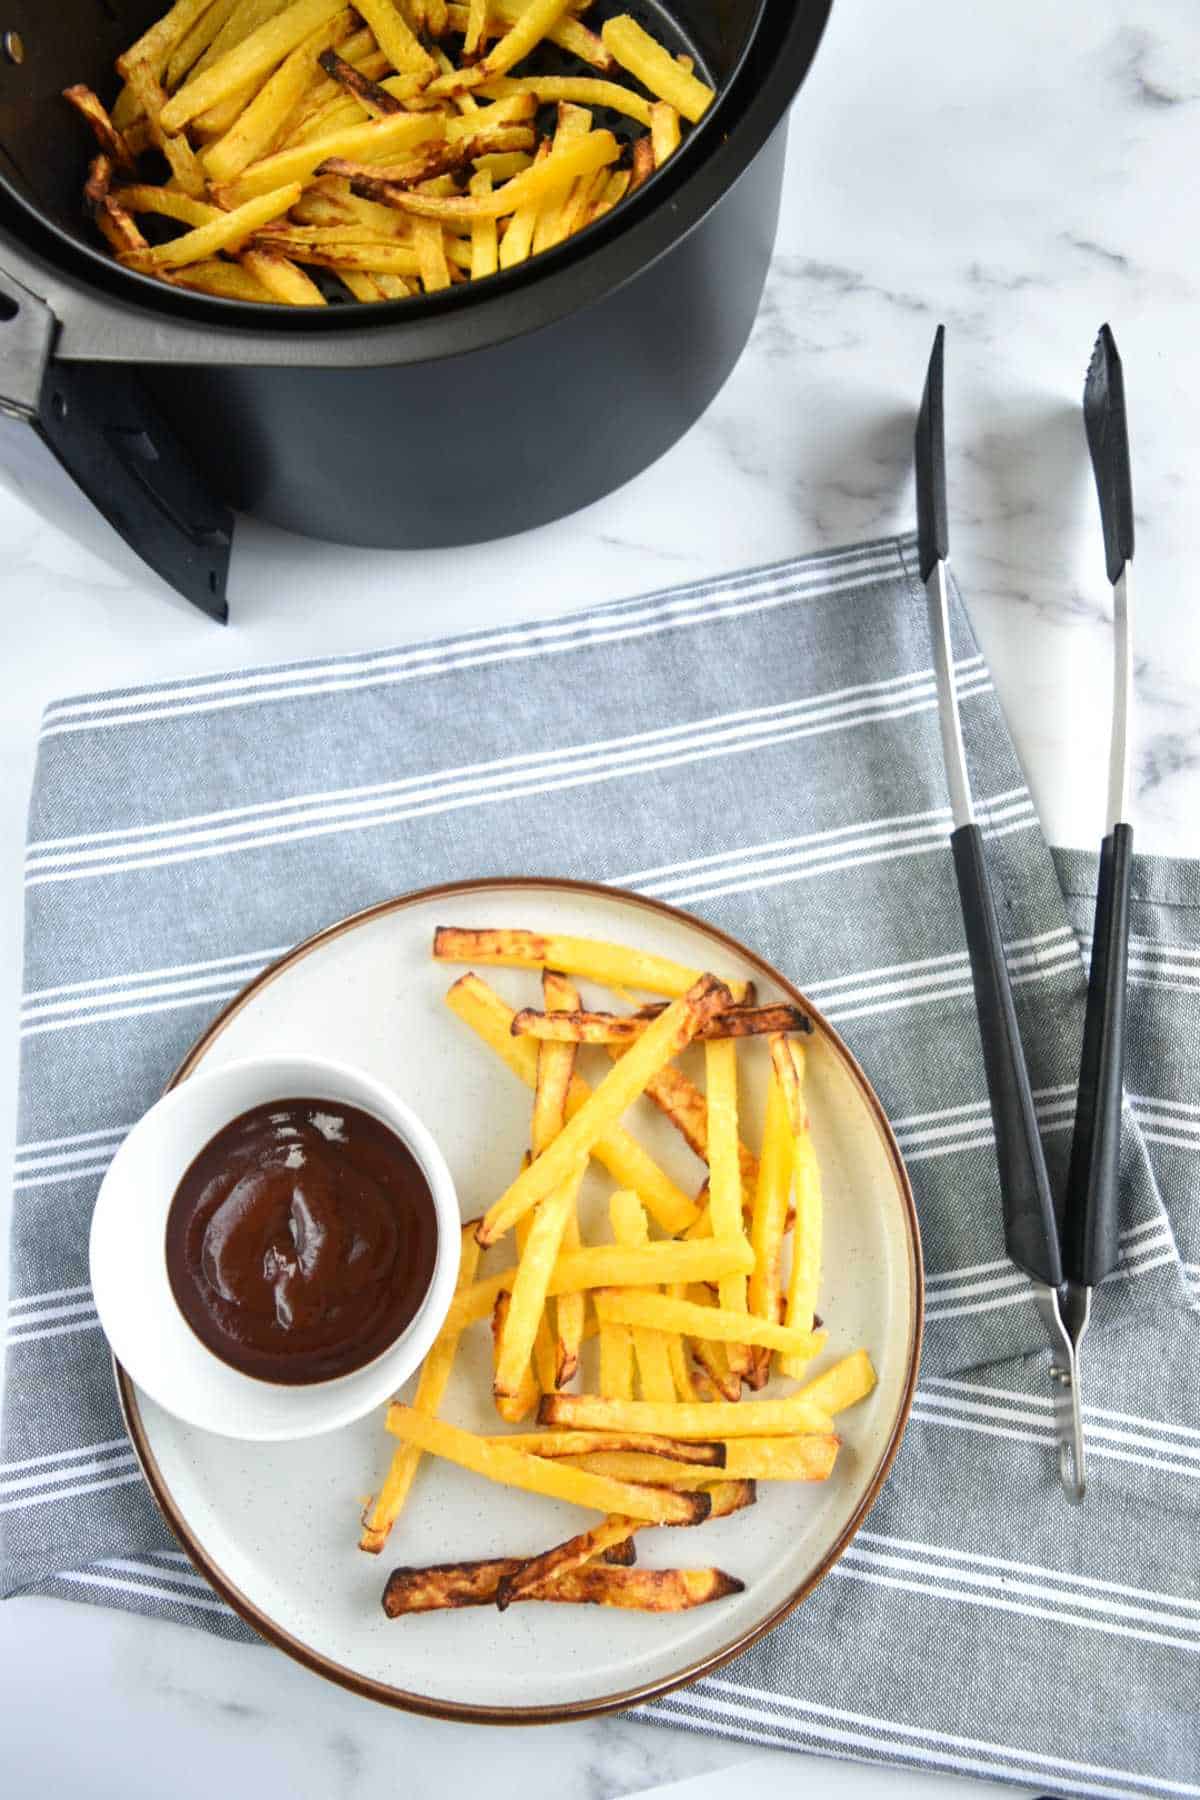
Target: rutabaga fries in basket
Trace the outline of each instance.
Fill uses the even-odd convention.
[[[377,1553],[405,1504],[421,1457],[441,1459],[489,1481],[598,1514],[511,1555],[394,1570],[383,1598],[387,1616],[528,1601],[676,1612],[721,1599],[742,1585],[719,1568],[653,1568],[660,1529],[734,1517],[789,1483],[823,1482],[835,1474],[840,1444],[833,1417],[870,1396],[877,1377],[865,1349],[843,1356],[798,1389],[742,1398],[778,1372],[805,1375],[830,1336],[815,1315],[821,1267],[822,1203],[804,1096],[806,1014],[789,1002],[755,1005],[752,982],[729,983],[661,957],[593,939],[505,928],[470,930],[454,926],[436,932],[436,960],[488,962],[541,977],[541,1010],[515,1010],[472,971],[461,975],[445,997],[451,1010],[532,1092],[527,1151],[516,1179],[465,1232],[457,1288],[411,1404],[391,1404],[386,1427],[400,1442],[385,1483],[363,1519],[361,1547]],[[510,1431],[471,1432],[439,1416],[461,1333],[492,1321],[494,1406]],[[710,1167],[703,1214],[621,1121],[642,1096],[655,1102]],[[330,194],[289,232],[334,254],[355,248],[355,239],[326,234],[379,231],[372,202]],[[578,1206],[589,1162],[618,1185],[604,1204],[614,1242],[589,1241],[599,1195]],[[286,260],[287,227],[243,251],[242,279],[278,280],[263,258]],[[480,1250],[514,1229],[517,1257],[505,1268],[478,1274]],[[626,1014],[590,1012],[575,978],[615,991]],[[767,1107],[759,1157],[749,1105],[756,1081],[765,1085]],[[102,154],[93,173],[96,205],[107,200],[112,164]],[[576,106],[567,143],[587,143],[592,121]],[[704,1090],[676,1062],[682,1056],[706,1069]],[[465,122],[477,88],[454,89]],[[562,1392],[582,1363],[584,1393]],[[575,1064],[598,1061],[594,1087]],[[407,249],[417,240],[407,235],[379,248]],[[454,72],[435,47],[441,82]],[[353,222],[340,207],[369,209]],[[418,219],[439,241],[442,226]],[[795,1230],[789,1278],[786,1240]]]
[[[684,120],[697,123],[715,95],[690,67],[629,18],[610,19],[600,34],[580,19],[588,0],[366,0],[351,7],[342,0],[179,0],[115,62],[123,84],[109,113],[100,96],[78,83],[63,96],[85,118],[118,176],[230,211],[296,181],[303,189],[284,223],[301,224],[336,160],[353,166],[354,190],[380,201],[412,228],[413,272],[309,258],[319,279],[279,265],[284,249],[228,278],[207,267],[177,281],[173,269],[236,260],[237,241],[132,264],[143,274],[227,297],[295,305],[402,297],[488,276],[560,245],[613,209],[677,151]],[[119,186],[91,214],[118,257],[139,251]],[[434,224],[457,225],[470,243],[463,257],[435,231]],[[397,168],[394,157],[430,138],[442,146]],[[627,145],[606,127],[618,117],[637,133]],[[163,221],[177,216],[163,203],[144,209]],[[166,173],[141,164],[146,154],[163,159]],[[256,259],[264,247],[252,243],[243,254]]]

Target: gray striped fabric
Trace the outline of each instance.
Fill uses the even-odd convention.
[[[104,1165],[212,1012],[283,948],[339,915],[395,892],[473,874],[553,872],[626,885],[694,910],[758,947],[813,997],[862,1058],[895,1124],[918,1198],[929,1274],[927,1348],[915,1420],[885,1495],[837,1573],[799,1615],[725,1673],[647,1710],[652,1716],[765,1741],[992,1773],[1067,1791],[1190,1793],[1184,1703],[1195,1687],[1200,1611],[1193,1552],[1200,1442],[1193,1382],[1197,1325],[1185,1263],[1200,1256],[1200,1212],[1186,1180],[1200,1142],[1194,1080],[1200,952],[1194,904],[1158,898],[1184,873],[1144,863],[1135,948],[1135,1074],[1125,1143],[1121,1271],[1102,1291],[1090,1340],[1097,1494],[1082,1514],[1065,1507],[1054,1481],[1046,1355],[1026,1281],[1006,1263],[988,1109],[952,866],[925,608],[910,541],[887,541],[561,618],[403,650],[63,701],[47,709],[30,817],[21,1090],[0,1479],[0,1571],[5,1589],[53,1592],[244,1633],[179,1556],[149,1499],[124,1438],[86,1278],[87,1221]],[[952,618],[965,732],[1049,1155],[1060,1182],[1070,1134],[1084,986],[1074,913],[1089,872],[1048,852],[983,660],[956,599]]]

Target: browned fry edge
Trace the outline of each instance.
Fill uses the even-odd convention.
[[[641,1008],[634,1015],[585,1010],[550,1013],[526,1007],[515,1012],[510,1030],[514,1036],[531,1035],[554,1041],[618,1043],[636,1039],[665,1008],[665,1003]],[[812,1023],[800,1009],[786,1002],[759,1007],[732,1005],[716,1016],[697,1035],[701,1041],[790,1032],[811,1033]],[[550,1019],[562,1027],[561,1038],[545,1027]]]
[[[515,1601],[576,1604],[603,1604],[606,1593],[634,1590],[650,1599],[657,1591],[668,1597],[660,1608],[649,1604],[638,1610],[673,1612],[687,1610],[744,1591],[744,1583],[720,1569],[651,1569],[605,1564],[599,1561],[572,1570],[545,1586],[513,1595]],[[501,1585],[523,1566],[521,1559],[497,1558],[424,1567],[401,1567],[393,1571],[385,1586],[381,1604],[387,1617],[392,1618],[439,1610],[456,1610],[494,1603]],[[707,1579],[707,1591],[694,1597],[679,1594],[681,1577],[700,1575]],[[424,1597],[426,1604],[412,1603]]]
[[[444,1719],[498,1725],[548,1723],[621,1711],[719,1669],[755,1643],[801,1604],[841,1558],[876,1500],[898,1452],[911,1411],[919,1367],[924,1317],[923,1260],[915,1204],[901,1154],[883,1108],[857,1061],[824,1016],[767,961],[718,928],[660,900],[597,884],[560,878],[495,876],[418,890],[376,904],[320,930],[260,973],[207,1024],[167,1084],[168,1092],[193,1074],[231,1023],[261,991],[319,949],[342,936],[409,907],[462,898],[485,907],[492,895],[517,892],[526,900],[548,894],[575,895],[623,906],[700,931],[722,951],[734,953],[757,968],[772,988],[783,991],[810,1015],[816,1032],[860,1092],[884,1148],[905,1219],[909,1249],[910,1326],[904,1387],[889,1436],[863,1488],[861,1499],[822,1562],[745,1631],[666,1676],[640,1680],[619,1691],[571,1703],[513,1707],[466,1704],[405,1689],[364,1675],[335,1661],[279,1626],[245,1595],[197,1539],[150,1447],[135,1385],[114,1356],[113,1371],[123,1418],[142,1472],[170,1528],[193,1563],[230,1607],[266,1640],[311,1671],[366,1698],[404,1710]]]
[[[392,114],[404,110],[401,102],[378,83],[372,80],[330,48],[322,53],[317,60],[326,74],[357,97],[370,101],[381,113]]]

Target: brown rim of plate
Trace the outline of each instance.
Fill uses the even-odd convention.
[[[757,1623],[729,1643],[672,1674],[599,1698],[548,1706],[500,1707],[456,1703],[400,1689],[337,1664],[278,1626],[243,1595],[192,1534],[171,1493],[147,1439],[134,1384],[114,1357],[114,1372],[124,1422],[144,1476],[172,1532],[196,1568],[228,1606],[269,1643],[316,1674],[363,1697],[404,1710],[453,1722],[522,1726],[563,1722],[624,1710],[714,1672],[753,1645],[807,1599],[842,1556],[874,1504],[893,1463],[909,1419],[917,1379],[923,1331],[923,1259],[915,1204],[902,1157],[883,1108],[858,1062],[819,1011],[763,958],[712,924],[662,901],[601,884],[564,878],[503,876],[437,885],[378,903],[317,931],[255,977],[200,1034],[166,1086],[168,1092],[193,1073],[224,1028],[261,989],[323,944],[382,916],[424,902],[503,889],[528,888],[585,894],[661,914],[694,928],[746,960],[803,1009],[850,1074],[873,1115],[888,1154],[909,1229],[911,1322],[908,1373],[900,1409],[884,1452],[854,1513],[817,1569]]]

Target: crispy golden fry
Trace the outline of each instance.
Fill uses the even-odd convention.
[[[708,1161],[708,1106],[706,1098],[685,1073],[673,1064],[657,1073],[647,1085],[646,1095],[676,1127],[694,1152],[704,1160]],[[749,1148],[738,1139],[738,1158],[743,1188],[743,1207],[748,1208],[757,1182],[758,1162]],[[703,1228],[698,1218],[693,1229],[696,1236],[711,1233],[711,1218]],[[620,1046],[610,1047],[609,1054],[615,1057],[624,1053]],[[707,1030],[702,1036],[709,1040],[713,1034]]]
[[[291,6],[262,25],[184,84],[163,109],[161,124],[165,132],[180,132],[188,122],[251,82],[267,75],[276,65],[314,31],[328,22],[342,9],[342,0],[295,0]]]
[[[189,142],[182,134],[172,135],[162,127],[161,116],[166,100],[165,91],[147,62],[121,59],[123,72],[145,116],[151,141],[167,161],[175,182],[182,191],[197,199],[202,198],[206,191],[204,173]]]
[[[824,1481],[832,1473],[840,1442],[834,1434],[734,1439],[724,1446],[727,1453],[726,1480]],[[707,1488],[711,1494],[714,1479],[710,1472],[681,1461],[648,1456],[637,1451],[600,1449],[571,1456],[571,1463],[590,1472],[645,1485],[664,1485],[680,1488]]]
[[[84,190],[85,200],[91,208],[100,205],[108,196],[115,170],[112,158],[101,151],[90,162]]]
[[[519,1423],[533,1412],[538,1402],[541,1391],[530,1360],[528,1358],[509,1391],[498,1392],[493,1378],[493,1396],[497,1414],[508,1423]],[[510,1293],[503,1291],[496,1295],[492,1313],[492,1329],[494,1368],[498,1368],[506,1324],[510,1309]]]
[[[605,107],[630,117],[649,130],[652,122],[652,106],[643,96],[619,83],[589,77],[535,76],[503,77],[486,83],[477,90],[480,98],[500,99],[518,93],[532,94],[541,104],[569,102],[592,108]]]
[[[434,197],[396,188],[387,194],[387,200],[405,212],[467,226],[476,218],[512,216],[561,194],[577,176],[587,174],[614,161],[620,152],[615,138],[608,131],[596,131],[564,148],[558,156],[539,156],[532,167],[502,184],[491,195]]]
[[[574,1457],[601,1450],[637,1452],[645,1456],[668,1460],[673,1464],[687,1464],[708,1470],[725,1468],[727,1454],[725,1443],[715,1441],[671,1439],[645,1433],[616,1433],[605,1431],[542,1431],[507,1436],[497,1441],[534,1454],[552,1457]]]
[[[586,1300],[584,1293],[559,1296],[555,1306],[557,1330],[554,1386],[560,1388],[572,1379],[577,1369],[585,1322]],[[575,1050],[571,1047],[547,1066],[543,1053],[539,1051],[537,1087],[535,1093],[533,1140],[536,1153],[539,1134],[538,1109],[540,1100],[547,1119],[552,1116],[543,1091],[554,1097],[557,1108],[557,1130],[565,1123],[571,1083],[574,1075]],[[573,983],[558,971],[542,970],[543,1002],[548,1012],[578,1009],[579,995]],[[567,1211],[562,1238],[562,1247],[571,1251],[581,1247],[577,1205],[578,1187],[585,1169],[581,1164],[576,1185],[576,1198]]]
[[[172,189],[148,184],[131,184],[116,190],[115,196],[126,210],[135,215],[148,213],[172,218],[194,227],[223,219],[226,215],[217,207]]]
[[[84,84],[77,84],[63,90],[63,98],[80,114],[90,127],[102,152],[110,157],[115,166],[128,173],[134,173],[135,161],[125,137],[116,126],[97,95]]]
[[[552,1144],[489,1210],[480,1229],[481,1243],[495,1242],[522,1214],[552,1191],[618,1120],[643,1090],[650,1077],[688,1044],[705,1022],[730,1001],[729,991],[713,976],[702,976],[685,995],[673,1003],[610,1071]],[[740,1196],[737,1203],[737,1232],[741,1231]],[[736,1172],[736,1131],[734,1161]]]
[[[865,1349],[860,1349],[839,1361],[828,1370],[808,1382],[800,1391],[802,1396],[831,1414],[841,1411],[868,1396],[876,1384],[876,1378],[869,1354]]]
[[[184,41],[208,9],[212,0],[177,0],[175,4],[144,33],[119,61],[119,65],[127,59],[144,62],[150,67],[156,76],[161,76],[173,51]]]
[[[188,130],[201,144],[206,145],[224,135],[231,129],[246,106],[253,100],[259,85],[257,77],[234,90],[223,100],[190,122]]]
[[[408,245],[357,240],[323,243],[274,233],[268,238],[259,238],[254,241],[295,261],[334,270],[340,274],[346,270],[358,270],[368,274],[407,277],[420,275],[420,262],[416,248]]]
[[[254,248],[244,251],[240,259],[244,268],[280,303],[303,306],[320,306],[326,304],[325,297],[313,281],[293,262],[276,250],[265,248]]]
[[[715,97],[714,91],[692,74],[683,70],[670,53],[630,17],[626,15],[606,21],[601,32],[602,41],[615,60],[661,100],[669,101],[676,110],[693,123],[698,122]]]
[[[335,266],[335,271],[342,282],[358,301],[368,303],[372,303],[384,300],[387,296],[379,282],[371,273]]]
[[[650,130],[656,168],[661,168],[679,146],[681,137],[679,111],[667,101],[658,101],[650,108]]]
[[[632,1399],[634,1395],[634,1353],[632,1336],[626,1326],[613,1325],[599,1328],[599,1360],[598,1379],[599,1391],[605,1397],[617,1399]]]
[[[566,1182],[540,1205],[532,1219],[513,1281],[511,1306],[506,1311],[501,1338],[498,1345],[493,1389],[497,1397],[516,1395],[531,1358],[540,1327],[544,1326],[548,1285],[561,1249],[567,1216],[574,1211],[582,1170],[581,1165]],[[551,1358],[548,1371],[539,1371],[539,1382],[545,1392],[554,1388],[557,1360],[547,1326],[545,1330]]]
[[[442,229],[435,220],[419,219],[414,224],[413,240],[418,262],[418,272],[424,291],[430,293],[444,290],[451,285],[450,267],[447,259]]]
[[[633,146],[631,169],[628,191],[631,194],[646,182],[655,171],[653,144],[649,138],[644,137],[635,141]]]
[[[756,1262],[748,1280],[748,1304],[750,1311],[765,1320],[777,1320],[783,1291],[782,1253],[792,1175],[793,1141],[784,1094],[776,1072],[772,1069],[768,1092],[762,1151],[750,1235]],[[750,1384],[758,1389],[765,1385],[770,1373],[770,1351],[755,1353]]]
[[[718,1279],[723,1272],[748,1268],[751,1253],[745,1241],[729,1244],[713,1238],[691,1242],[659,1241],[636,1247],[589,1245],[577,1251],[563,1251],[554,1266],[547,1289],[550,1296],[608,1287],[658,1285],[679,1281]],[[457,1331],[490,1315],[497,1292],[511,1288],[517,1271],[510,1267],[477,1282],[453,1301],[447,1317]]]
[[[545,1043],[539,1050],[531,1130],[531,1146],[534,1158],[540,1156],[562,1129],[566,1121],[567,1100],[574,1072],[576,1053],[574,1043]],[[546,968],[543,972],[543,990],[548,1009],[560,998],[567,977]]]
[[[148,250],[147,241],[131,216],[113,195],[107,193],[95,208],[94,217],[98,227],[118,256],[139,255]]]
[[[220,33],[240,0],[210,0],[198,19],[178,42],[167,58],[164,69],[156,65],[155,72],[161,76],[168,91],[176,88]]]
[[[585,1506],[606,1514],[616,1513],[661,1524],[696,1523],[709,1512],[707,1496],[669,1494],[651,1488],[619,1483],[575,1470],[555,1460],[527,1455],[496,1441],[477,1436],[398,1403],[391,1404],[387,1417],[388,1430],[407,1443],[456,1463],[495,1482]]]
[[[673,1234],[690,1226],[699,1216],[699,1209],[654,1161],[632,1135],[618,1124],[602,1136],[590,1152],[621,1187],[635,1190],[660,1227]],[[532,1041],[511,1037],[512,1010],[479,976],[469,973],[453,985],[445,997],[448,1007],[484,1041],[529,1088],[536,1083],[537,1050]],[[587,1083],[576,1075],[568,1097],[568,1110],[572,1115],[578,1112],[591,1093]]]
[[[232,49],[243,42],[262,25],[279,15],[291,4],[291,0],[239,0],[209,45],[189,71],[190,76],[201,74]],[[178,84],[170,79],[167,84],[173,88]]]
[[[631,1333],[642,1398],[649,1401],[672,1402],[676,1397],[676,1389],[671,1367],[667,1338],[661,1330],[649,1328],[643,1322],[615,1317],[607,1321],[597,1312],[601,1327],[607,1322],[632,1324]],[[635,1194],[620,1190],[610,1198],[610,1213],[616,1243],[628,1246],[648,1244],[649,1236],[645,1212]]]
[[[238,263],[212,257],[177,270],[163,271],[160,277],[171,285],[220,297],[260,303],[272,303],[274,297],[246,270]]]
[[[689,1402],[698,1401],[701,1397],[693,1378],[689,1360],[689,1346],[687,1340],[678,1334],[671,1334],[668,1338],[668,1353],[677,1397],[680,1401]],[[669,1285],[665,1291],[670,1298],[686,1298],[686,1283],[674,1283]]]
[[[744,1583],[718,1569],[672,1569],[662,1570],[616,1567],[598,1561],[561,1576],[551,1585],[524,1598],[563,1604],[597,1604],[638,1611],[673,1612],[687,1610],[742,1591]],[[423,1569],[399,1568],[390,1576],[382,1601],[387,1617],[494,1603],[500,1581],[521,1568],[521,1559],[507,1558],[469,1563],[439,1565]]]
[[[297,182],[247,202],[239,208],[190,231],[168,243],[141,251],[128,253],[124,259],[130,266],[149,272],[186,265],[239,246],[270,220],[284,214],[301,191]]]
[[[703,973],[652,954],[596,939],[513,929],[474,929],[444,926],[435,931],[433,954],[438,961],[524,968],[550,967],[609,986],[625,986],[677,998],[686,994]],[[744,1001],[745,983],[725,980],[735,1004]]]
[[[403,163],[376,168],[343,158],[331,158],[319,166],[318,175],[343,177],[348,180],[353,194],[392,211],[395,191],[422,187],[434,177],[464,170],[480,156],[496,151],[528,150],[534,140],[532,128],[519,124],[508,124],[479,131],[473,138],[435,139],[420,146]],[[415,225],[405,219],[402,213],[393,212],[399,224],[416,236]]]
[[[394,1451],[390,1470],[382,1488],[365,1513],[359,1548],[373,1554],[380,1552],[394,1523],[405,1503],[422,1452],[416,1446],[406,1443]],[[440,1404],[447,1386],[458,1346],[458,1335],[443,1328],[422,1364],[414,1406],[417,1411],[433,1415]],[[474,1279],[480,1254],[471,1222],[463,1226],[456,1292],[463,1292]]]
[[[329,77],[336,81],[354,97],[372,117],[386,116],[403,110],[403,103],[382,86],[330,49],[321,54],[318,61]]]
[[[714,1237],[731,1241],[743,1233],[743,1198],[738,1149],[738,1109],[736,1044],[734,1040],[710,1041],[705,1044],[710,1182],[710,1208]],[[747,1314],[747,1276],[735,1273],[721,1278],[719,1285],[720,1306],[727,1312]],[[721,1339],[729,1344],[727,1352],[731,1372],[743,1377],[749,1373],[752,1361],[745,1341]]]
[[[727,1403],[736,1404],[741,1400],[741,1376],[730,1368],[727,1346],[718,1340],[692,1340],[692,1353],[700,1373],[698,1378],[707,1382],[711,1397],[717,1396]]]
[[[304,40],[281,64],[241,112],[227,134],[207,146],[201,157],[204,173],[214,183],[230,183],[250,165],[265,158],[273,150],[287,120],[312,81],[314,59],[323,53],[333,55],[332,45],[348,36],[354,14],[346,8]]]
[[[235,206],[283,182],[306,183],[321,166],[334,159],[368,161],[408,150],[444,135],[445,121],[437,114],[406,114],[350,125],[274,153],[247,167],[231,184],[218,184],[216,191],[220,203]]]
[[[436,64],[421,44],[392,0],[355,0],[356,8],[373,33],[381,49],[397,72],[418,74],[432,78],[436,72]]]
[[[711,1504],[710,1518],[714,1519],[724,1517],[755,1504],[757,1500],[756,1485],[754,1479],[740,1479],[718,1481],[707,1485],[702,1491],[709,1496]]]
[[[599,1430],[644,1431],[685,1438],[775,1435],[830,1434],[833,1425],[829,1414],[799,1393],[779,1400],[762,1400],[752,1403],[715,1403],[660,1405],[648,1402],[607,1400],[598,1396],[553,1394],[542,1397],[537,1420],[542,1425]]]
[[[488,24],[489,0],[469,0],[464,31],[463,56],[465,61],[472,62],[476,59],[483,44],[484,36]]]
[[[598,218],[615,207],[626,195],[630,187],[630,172],[619,170],[607,176],[598,201],[593,205],[591,219]]]
[[[622,1321],[636,1329],[649,1328],[662,1332],[674,1331],[696,1337],[719,1340],[728,1344],[751,1343],[808,1360],[818,1353],[824,1340],[823,1334],[796,1330],[765,1318],[703,1306],[641,1290],[616,1291],[599,1290],[592,1296],[600,1324]]]
[[[490,77],[502,75],[527,57],[567,11],[568,0],[529,0],[507,32],[476,65],[438,78],[431,86],[430,93],[449,93],[476,86]]]
[[[793,1134],[793,1176],[796,1210],[787,1305],[788,1325],[802,1326],[815,1317],[821,1274],[823,1226],[823,1209],[820,1172],[811,1136],[803,1092],[805,1059],[803,1047],[788,1038],[772,1040],[772,1062],[782,1088]],[[781,1362],[781,1372],[798,1379],[804,1375],[804,1358],[786,1357]]]
[[[614,1045],[631,1043],[641,1036],[663,1007],[648,1007],[636,1014],[617,1014],[582,1010],[555,1012],[521,1009],[515,1014],[512,1027],[514,1035],[529,1035],[541,1041]],[[785,1032],[810,1030],[810,1023],[797,1007],[782,1003],[763,1007],[732,1006],[712,1020],[699,1035],[704,1041]]]
[[[601,1524],[558,1545],[525,1563],[519,1571],[500,1579],[495,1602],[502,1612],[513,1602],[552,1585],[564,1576],[603,1556],[610,1549],[630,1542],[634,1532],[645,1527],[646,1522],[614,1515],[603,1520]]]
[[[599,70],[609,72],[616,68],[616,62],[599,37],[570,15],[574,10],[583,11],[587,8],[568,6],[568,10],[545,33],[546,40]],[[488,9],[489,18],[481,39],[484,43],[503,34],[505,28],[519,17],[526,0],[491,0]],[[452,4],[446,8],[451,29],[465,33],[469,23],[468,5]]]

